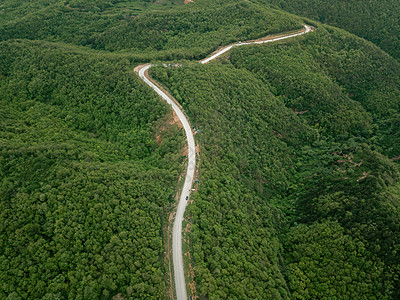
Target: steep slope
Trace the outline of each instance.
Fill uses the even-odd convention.
[[[398,139],[388,144],[381,142],[389,139],[383,120],[396,119],[399,110],[398,73],[397,62],[376,47],[341,30],[322,26],[314,33],[287,43],[236,48],[217,63],[211,63],[207,66],[185,65],[174,70],[162,68],[155,69],[153,75],[170,89],[172,93],[182,104],[196,128],[200,128],[201,162],[199,191],[187,215],[192,221],[190,240],[196,281],[200,294],[211,297],[266,298],[317,298],[321,296],[397,298],[398,280],[395,274],[399,272],[398,248],[400,244],[399,211],[400,203],[398,166],[379,152],[392,156],[398,152]]]
[[[143,5],[139,15],[136,4],[143,1],[85,1],[35,2],[7,0],[0,14],[0,196],[0,256],[1,298],[109,298],[119,293],[126,298],[166,298],[163,231],[182,162],[182,135],[167,114],[167,108],[131,71],[136,61],[202,58],[222,44],[302,28],[302,19],[276,9],[246,1],[200,0],[183,7],[157,11]],[[398,159],[400,155],[399,90],[399,63],[373,45],[343,31],[316,24],[318,28],[311,36],[282,44],[238,48],[206,66],[182,62],[182,67],[173,69],[157,68],[152,75],[165,85],[182,105],[193,125],[202,131],[196,136],[201,148],[198,192],[189,208],[187,234],[199,294],[215,298],[312,298],[331,297],[399,299],[400,193]],[[15,40],[20,38],[63,42],[71,45],[38,41]]]
[[[159,125],[170,121],[166,116],[166,107],[128,71],[133,61],[156,58],[187,57],[209,53],[220,44],[241,38],[254,37],[303,27],[298,19],[285,13],[242,2],[221,2],[216,6],[218,15],[206,4],[168,11],[149,13],[134,17],[130,8],[127,15],[121,16],[112,4],[86,1],[46,3],[10,2],[4,3],[9,9],[4,13],[0,33],[1,38],[0,91],[2,105],[1,168],[1,241],[2,284],[0,290],[1,297],[43,298],[108,298],[118,293],[131,298],[165,297],[167,276],[163,259],[165,244],[163,240],[165,225],[182,161],[181,150],[182,136],[174,126]],[[122,49],[133,53],[111,54],[73,45],[84,45],[94,48],[117,46],[115,32],[125,36],[138,24],[140,30],[123,41]],[[141,36],[155,26],[159,26],[164,51],[160,51],[153,34]],[[177,28],[164,29],[163,19],[172,20]],[[15,40],[19,38],[35,40],[61,41],[72,45],[39,41]],[[208,20],[204,28],[196,26],[203,18]],[[187,43],[198,42],[186,50]],[[138,47],[130,46],[135,38]],[[222,23],[219,14],[227,16]]]
[[[189,213],[193,220],[190,237],[192,246],[191,251],[195,264],[196,281],[201,294],[216,297],[262,298],[287,297],[289,293],[280,268],[280,256],[281,248],[275,227],[282,217],[281,213],[272,207],[264,200],[284,191],[289,179],[292,150],[288,145],[297,145],[304,140],[313,140],[316,133],[309,129],[276,99],[250,72],[236,70],[230,66],[215,66],[211,64],[206,66],[192,65],[174,69],[155,69],[151,74],[170,86],[174,96],[179,99],[195,126],[201,130],[198,137],[201,147],[199,184],[199,193],[194,195],[194,203],[188,207]],[[279,120],[288,120],[284,124]]]
[[[272,86],[274,93],[283,99],[287,105],[308,121],[315,127],[320,128],[320,133],[327,133],[332,136],[341,138],[355,136],[366,138],[371,142],[377,141],[373,145],[381,150],[391,158],[397,157],[400,153],[400,140],[398,122],[400,107],[400,63],[393,59],[373,45],[351,35],[344,31],[327,26],[320,28],[301,42],[290,42],[283,46],[275,44],[270,47],[258,47],[238,48],[233,51],[230,60],[236,67],[245,68],[253,72],[268,85]]]
[[[325,0],[308,0],[304,1],[290,0],[283,1],[279,0],[255,0],[259,3],[266,3],[273,4],[280,8],[292,13],[305,16],[318,21],[343,28],[374,43],[397,59],[400,60],[400,5],[399,1],[393,0],[377,0],[369,1],[349,0],[345,1]]]
[[[28,21],[35,15],[41,16],[44,20],[46,16],[44,13],[52,11],[60,11],[63,7],[68,8],[65,12],[80,11],[82,16],[89,17],[94,14],[110,17],[115,17],[121,20],[132,17],[144,12],[152,10],[167,10],[184,5],[183,1],[177,0],[160,0],[156,1],[136,0],[112,0],[110,1],[102,0],[38,0],[34,1],[24,0],[5,0],[0,5],[0,24],[3,25],[14,21],[17,23],[23,20]]]
[[[286,30],[300,29],[302,25],[299,19],[279,11],[242,1],[226,1],[224,5],[216,6],[205,6],[203,2],[199,7],[194,3],[183,9],[167,12],[155,12],[140,16],[98,36],[93,43],[95,48],[103,48],[107,50],[113,50],[129,49],[139,51],[182,50],[193,52],[198,57],[221,45],[240,40],[260,37],[272,33],[282,32]]]
[[[53,298],[97,299],[103,297],[108,298],[118,293],[134,298],[153,297],[165,297],[165,278],[163,228],[180,170],[183,137],[175,126],[164,125],[172,120],[166,108],[132,72],[128,61],[114,56],[87,54],[75,54],[59,45],[40,42],[8,42],[0,44],[0,121],[1,125],[0,138],[0,278],[0,298],[19,297],[26,299]]]
[[[105,13],[109,7],[103,10],[85,9],[69,5],[53,5],[24,17],[0,26],[0,41],[19,38],[34,40],[60,41],[93,48],[99,50],[115,51],[120,50],[132,52],[139,56],[141,61],[148,61],[152,59],[193,58],[203,56],[221,45],[240,40],[260,37],[271,33],[275,33],[302,28],[301,19],[287,13],[244,1],[234,1],[230,0],[216,4],[204,1],[173,9],[152,11],[137,15],[128,16],[120,13],[109,14]]]

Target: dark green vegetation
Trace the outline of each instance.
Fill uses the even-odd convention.
[[[242,1],[236,3],[228,1],[225,5],[205,5],[207,2],[197,6],[193,3],[193,7],[185,7],[185,9],[167,12],[155,12],[140,16],[106,32],[94,39],[92,47],[112,51],[126,49],[138,51],[166,51],[166,59],[176,58],[177,53],[186,58],[199,58],[221,45],[247,38],[257,38],[268,34],[302,28],[301,20],[278,11],[264,8],[260,6]]]
[[[374,43],[399,60],[400,56],[400,2],[396,0],[373,0],[369,1],[351,0],[306,0],[302,1],[294,0],[256,0],[260,3],[264,3],[273,4],[280,8],[295,14],[305,16],[318,21],[343,28]]]
[[[64,7],[69,8],[72,10],[83,12],[83,15],[89,16],[92,14],[98,14],[108,16],[115,16],[121,19],[129,17],[133,17],[149,10],[165,10],[173,8],[176,6],[183,5],[183,1],[177,0],[120,0],[112,0],[108,1],[102,0],[38,0],[34,1],[24,0],[9,0],[1,2],[0,7],[0,24],[5,24],[15,20],[18,21],[24,21],[20,18],[27,17],[28,21],[33,15],[38,14],[38,16],[46,17],[41,11],[47,13],[53,10],[56,11]]]
[[[210,52],[220,44],[300,28],[300,19],[281,12],[244,1],[221,1],[210,6],[211,1],[173,8],[178,1],[10,1],[2,2],[0,12],[0,225],[0,298],[25,299],[107,299],[119,293],[128,298],[165,298],[168,280],[164,258],[164,230],[179,173],[182,169],[182,135],[174,125],[164,126],[170,121],[167,108],[137,77],[132,70],[137,61],[177,57],[192,58]],[[123,50],[125,53],[110,53],[106,50]]]
[[[173,196],[180,168],[180,150],[183,145],[183,137],[174,126],[160,133],[163,141],[158,146],[152,134],[163,124],[167,109],[134,74],[127,60],[105,55],[74,54],[67,49],[42,42],[9,42],[0,44],[0,230],[0,298],[23,299],[63,299],[91,299],[108,298],[120,292],[132,298],[163,297],[166,291],[162,232],[164,219]]]
[[[133,66],[139,61],[200,58],[222,44],[298,29],[302,26],[302,19],[256,2],[199,0],[186,6],[178,1],[90,1],[22,1],[6,0],[0,7],[0,298],[21,299],[107,299],[119,293],[126,298],[165,298],[167,286],[163,233],[182,163],[183,135],[174,125],[169,126],[168,108],[132,73]],[[400,196],[399,169],[396,163],[400,156],[400,64],[372,44],[329,26],[319,26],[316,32],[283,44],[237,48],[219,62],[204,66],[191,62],[176,70],[157,68],[152,74],[166,86],[183,106],[194,126],[201,129],[200,188],[187,215],[193,223],[190,242],[199,294],[212,298],[295,299],[348,298],[399,299]],[[369,18],[367,26],[352,14],[345,20],[328,20],[370,39],[395,56],[398,50],[397,7],[395,3],[386,18]],[[315,10],[315,15],[303,14],[325,21],[315,6],[305,1],[301,7]],[[358,5],[374,5],[359,1]]]
[[[268,47],[254,47],[240,48],[232,53],[231,60],[236,67],[245,68],[251,71],[272,88],[273,92],[283,100],[286,105],[308,121],[314,128],[318,128],[321,134],[343,138],[351,136],[357,136],[368,140],[391,158],[400,155],[400,129],[399,125],[400,111],[400,64],[375,46],[351,35],[341,30],[336,30],[331,27],[323,27],[307,37],[307,41],[302,44],[289,42],[283,46],[275,44]]]
[[[88,47],[99,50],[133,52],[138,61],[148,61],[152,59],[200,58],[216,48],[220,45],[243,39],[255,38],[275,33],[302,28],[302,23],[300,19],[280,11],[256,4],[252,4],[245,1],[223,1],[219,4],[208,1],[202,1],[172,10],[150,11],[140,14],[105,13],[109,10],[114,11],[118,5],[126,2],[116,1],[114,6],[101,9],[83,9],[83,4],[74,4],[67,6],[61,2],[27,15],[23,18],[0,25],[0,41],[17,38],[59,41]]]
[[[193,220],[191,239],[196,278],[200,294],[216,297],[275,299],[279,298],[318,299],[325,297],[388,299],[398,299],[400,263],[398,250],[400,246],[400,185],[398,165],[389,159],[400,154],[398,129],[400,97],[399,88],[400,69],[398,62],[374,46],[343,31],[323,26],[315,32],[287,43],[235,48],[229,56],[206,66],[191,64],[173,70],[160,68],[153,71],[154,77],[166,85],[181,103],[195,126],[201,128],[201,160],[200,189],[188,214]]]
[[[164,69],[155,70],[155,77],[170,87],[173,94],[182,104],[195,126],[201,128],[201,172],[199,193],[195,195],[194,205],[188,208],[193,219],[192,233],[190,236],[193,247],[191,252],[195,263],[196,282],[201,294],[225,298],[229,297],[270,299],[290,294],[279,266],[281,248],[274,225],[282,220],[278,211],[272,208],[266,201],[271,195],[281,193],[288,187],[290,154],[290,150],[287,143],[295,145],[303,140],[312,140],[316,133],[311,131],[275,98],[266,87],[249,72],[244,70],[236,70],[231,66],[201,66],[196,64],[174,70]],[[281,141],[277,133],[278,127],[280,133],[287,134],[288,143]],[[297,129],[291,132],[292,127]]]

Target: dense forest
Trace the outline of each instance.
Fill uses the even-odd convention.
[[[24,0],[9,0],[1,2],[0,6],[0,24],[5,24],[14,21],[18,22],[27,16],[28,20],[35,14],[44,18],[47,16],[41,12],[47,13],[52,10],[57,11],[64,7],[72,9],[66,12],[79,11],[88,16],[95,14],[112,17],[113,16],[122,19],[122,18],[133,17],[147,11],[156,10],[168,10],[179,6],[183,6],[183,1],[177,0],[111,0],[107,1],[103,0],[38,0],[34,1]]]
[[[399,86],[400,70],[398,62],[374,46],[343,31],[321,25],[315,33],[286,43],[237,48],[218,62],[205,66],[190,64],[173,70],[159,67],[152,72],[153,76],[166,85],[181,103],[195,125],[201,129],[201,146],[200,189],[188,213],[193,223],[190,237],[199,293],[214,298],[280,298],[313,299],[324,297],[389,299],[398,297],[400,264],[398,250],[400,243],[400,186],[398,165],[389,159],[399,152],[399,137],[395,128],[398,122],[400,101]]]
[[[190,3],[190,5],[167,10],[150,10],[140,13],[121,13],[117,1],[115,5],[110,2],[101,9],[101,5],[96,1],[96,10],[92,6],[75,3],[66,5],[63,1],[28,14],[23,18],[8,22],[0,26],[0,41],[19,38],[64,42],[100,50],[115,51],[123,51],[133,53],[137,60],[144,61],[155,59],[169,60],[183,58],[190,59],[203,57],[219,46],[243,39],[257,38],[269,34],[302,28],[301,18],[265,6],[244,1],[227,1],[213,2],[209,0],[204,0],[197,3]],[[91,1],[79,1],[87,4]]]
[[[115,296],[129,299],[170,298],[170,281],[166,257],[169,217],[172,212],[185,164],[184,135],[168,107],[134,73],[133,68],[142,62],[156,62],[149,73],[168,90],[182,106],[192,125],[201,131],[195,136],[199,147],[198,184],[185,218],[190,227],[185,236],[198,295],[214,299],[400,299],[400,169],[400,80],[398,3],[369,1],[308,1],[242,0],[200,0],[184,5],[182,0],[46,0],[30,1],[5,0],[0,5],[0,299],[110,299]],[[279,43],[238,47],[208,65],[202,65],[191,60],[202,58],[222,45],[300,29],[306,21],[317,30],[301,37]],[[180,68],[162,67],[159,61],[179,61]],[[369,40],[364,39],[317,21],[339,26]]]
[[[24,18],[9,22],[0,27],[0,41],[18,38],[66,42],[99,50],[116,51],[116,50],[134,53],[136,60],[147,61],[154,59],[162,59],[166,60],[183,58],[190,59],[203,57],[219,46],[243,39],[257,38],[269,34],[302,28],[302,23],[301,19],[292,15],[257,4],[240,1],[228,1],[212,4],[209,0],[170,10],[151,10],[138,14],[129,15],[120,13],[117,5],[99,9],[82,8],[77,4],[66,5],[63,1],[57,4],[46,7],[31,14],[27,14]]]
[[[271,85],[275,94],[282,98],[286,105],[307,120],[323,134],[327,133],[331,136],[358,136],[368,140],[392,159],[400,154],[400,129],[399,125],[400,97],[400,64],[375,46],[340,30],[328,26],[323,27],[308,37],[304,44],[288,42],[284,47],[276,44],[266,47],[251,47],[234,49],[230,60],[236,67],[245,68],[258,75],[267,85]]]
[[[273,4],[280,8],[295,14],[300,15],[328,24],[343,28],[374,43],[394,57],[399,60],[400,56],[400,2],[396,0],[372,0],[368,1],[350,0],[342,1],[332,0],[307,0],[303,1],[291,0],[256,0],[257,2],[264,3]]]
[[[180,152],[183,145],[183,137],[176,125],[164,126],[172,118],[165,107],[133,73],[127,60],[105,55],[74,54],[67,49],[43,42],[11,41],[0,44],[0,146],[0,221],[0,298],[21,299],[96,299],[122,293],[132,298],[161,297],[166,293],[162,226],[174,195],[182,158]],[[157,145],[154,135],[157,131],[161,138]]]

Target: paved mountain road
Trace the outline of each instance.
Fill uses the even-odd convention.
[[[172,247],[173,257],[174,275],[177,299],[187,299],[182,250],[182,222],[187,202],[186,198],[189,197],[195,170],[196,163],[195,146],[194,137],[187,119],[183,112],[174,101],[165,93],[153,83],[150,79],[146,77],[146,71],[152,66],[148,64],[139,69],[139,76],[169,104],[178,116],[184,128],[186,134],[188,146],[188,161],[186,175],[175,217],[173,229]]]
[[[172,248],[173,255],[174,277],[177,299],[180,300],[186,300],[187,296],[182,251],[182,223],[185,210],[192,186],[196,163],[195,145],[194,138],[190,125],[185,115],[175,101],[158,87],[147,75],[147,70],[153,65],[147,64],[134,69],[139,73],[139,77],[169,104],[178,116],[184,128],[186,134],[188,146],[188,161],[186,175],[175,217],[173,229]],[[310,26],[304,25],[305,29],[301,32],[282,36],[265,40],[253,41],[233,44],[220,49],[209,57],[200,61],[200,63],[205,64],[230,50],[234,47],[247,45],[268,43],[282,40],[301,35],[310,32],[311,30]]]
[[[302,35],[311,31],[311,27],[307,25],[304,25],[305,29],[302,31],[298,33],[291,34],[278,37],[265,40],[252,41],[248,42],[242,42],[244,43],[238,42],[238,43],[227,46],[219,50],[211,56],[200,61],[200,63],[205,64],[221,55],[226,52],[230,50],[234,47],[242,46],[247,45],[261,44],[265,43],[269,43],[290,38],[297,36]]]

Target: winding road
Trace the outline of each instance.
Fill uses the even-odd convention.
[[[196,164],[196,152],[194,138],[190,125],[185,115],[177,104],[177,101],[173,99],[159,88],[149,76],[147,71],[151,68],[152,64],[145,64],[134,69],[138,73],[140,78],[148,85],[170,105],[180,119],[186,134],[188,146],[188,161],[185,181],[181,193],[179,203],[177,209],[173,228],[172,249],[173,255],[174,277],[176,292],[177,300],[186,300],[187,296],[182,251],[182,223],[185,210],[191,191]],[[304,25],[304,29],[300,32],[276,37],[272,37],[264,40],[260,40],[244,42],[240,42],[230,45],[218,50],[213,54],[211,56],[200,61],[200,63],[205,64],[230,50],[234,47],[248,45],[268,43],[282,40],[305,34],[311,31],[311,27],[307,25]]]

